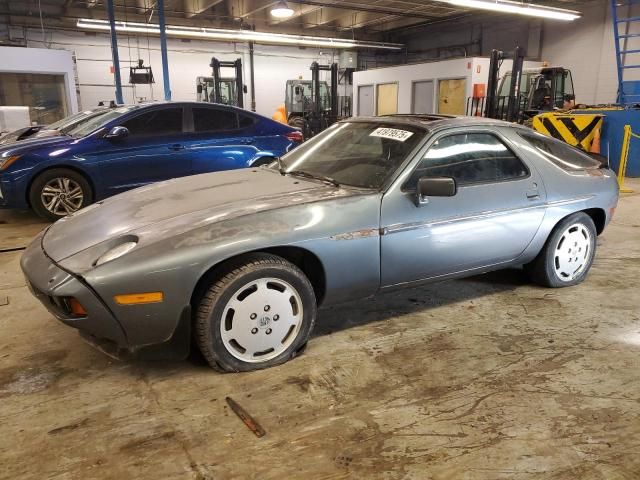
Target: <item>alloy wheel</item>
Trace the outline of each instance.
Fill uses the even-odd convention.
[[[43,205],[48,211],[57,216],[65,216],[75,212],[80,209],[83,204],[84,197],[84,193],[80,185],[72,179],[65,177],[59,177],[49,180],[43,187],[41,193],[41,200]]]
[[[562,234],[556,246],[554,257],[554,267],[556,275],[561,281],[568,282],[572,281],[580,275],[589,264],[590,260],[592,239],[591,234],[585,225],[577,223],[568,227]]]
[[[263,362],[274,358],[283,353],[295,340],[301,328],[304,313],[301,297],[294,287],[287,282],[277,278],[262,278],[248,283],[237,289],[225,306],[220,327],[221,338],[225,347],[230,354],[243,361],[252,363]]]

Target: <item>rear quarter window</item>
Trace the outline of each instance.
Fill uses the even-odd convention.
[[[602,164],[597,160],[592,158],[578,149],[569,145],[562,141],[533,132],[518,132],[520,136],[530,144],[536,152],[542,155],[543,157],[557,166],[567,171],[576,171],[597,168]]]

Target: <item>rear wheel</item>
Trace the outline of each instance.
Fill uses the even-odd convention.
[[[313,328],[316,316],[316,301],[313,288],[306,276],[294,265],[278,256],[266,254],[253,254],[247,256],[210,284],[198,305],[194,329],[198,346],[210,365],[216,369],[226,371],[249,371],[281,364],[294,357],[304,347]]]
[[[32,209],[41,217],[51,221],[55,221],[75,212],[91,203],[93,193],[90,185],[84,176],[73,170],[64,168],[55,168],[41,173],[32,183],[29,193],[29,199]]]
[[[533,280],[540,285],[556,288],[575,285],[581,283],[586,277],[591,267],[595,255],[597,232],[593,221],[589,215],[579,212],[564,219],[557,225],[549,237],[543,249],[535,260],[525,267]]]

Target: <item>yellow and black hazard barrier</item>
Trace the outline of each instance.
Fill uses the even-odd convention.
[[[599,141],[603,118],[603,114],[572,114],[569,112],[549,112],[536,115],[533,119],[533,126],[534,130],[549,136],[556,138],[576,147],[588,152],[590,151],[599,150]]]
[[[633,133],[630,125],[625,125],[619,168],[618,169],[618,182],[621,193],[633,193],[633,190],[631,189],[624,188],[624,182],[630,147],[631,138],[640,139],[640,135]]]

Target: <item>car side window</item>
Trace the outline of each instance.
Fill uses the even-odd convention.
[[[253,126],[256,122],[256,121],[255,117],[250,116],[241,114],[238,115],[239,123],[239,127],[242,128],[247,128]]]
[[[495,135],[488,133],[466,133],[445,136],[437,140],[429,149],[403,189],[415,189],[418,179],[422,177],[453,177],[459,187],[482,183],[493,183],[527,177],[530,173],[523,162]]]
[[[600,167],[600,162],[588,156],[588,155],[574,147],[554,138],[548,137],[536,132],[519,132],[519,135],[530,143],[535,149],[540,154],[546,159],[557,166],[568,171],[573,171]]]
[[[155,109],[138,115],[122,124],[122,126],[126,127],[129,131],[130,136],[148,136],[169,135],[183,132],[183,111],[182,107],[171,107],[173,108]]]
[[[197,133],[221,131],[237,129],[237,116],[236,112],[230,110],[211,108],[196,107],[192,109],[193,114],[194,130]]]

